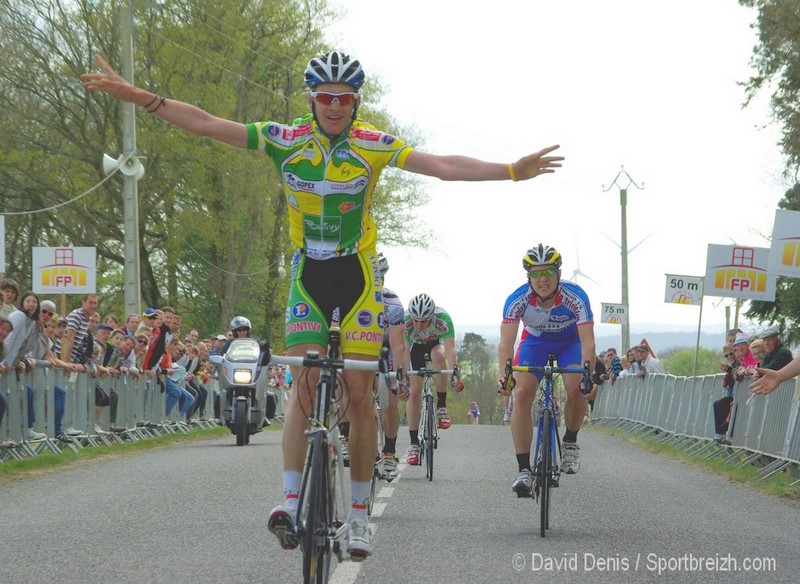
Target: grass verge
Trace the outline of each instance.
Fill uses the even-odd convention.
[[[0,484],[10,481],[41,476],[67,468],[140,453],[184,443],[210,439],[231,435],[226,427],[215,427],[208,429],[196,428],[187,433],[168,434],[135,441],[116,442],[112,447],[104,446],[82,448],[76,453],[66,447],[60,455],[49,452],[21,460],[7,460],[0,464]],[[264,431],[273,431],[283,429],[281,424],[274,423]]]
[[[800,486],[791,484],[799,479],[793,476],[789,467],[766,478],[762,478],[756,475],[764,465],[760,460],[739,466],[750,452],[740,450],[741,456],[731,461],[726,461],[725,455],[708,458],[709,450],[697,455],[680,447],[655,441],[652,435],[644,436],[638,433],[631,434],[618,429],[592,423],[590,429],[620,438],[631,444],[657,454],[662,455],[725,477],[734,482],[743,484],[769,495],[780,498],[800,506]],[[729,448],[726,452],[732,452]]]

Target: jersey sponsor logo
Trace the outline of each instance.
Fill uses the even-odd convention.
[[[347,202],[344,202],[339,205],[339,210],[341,213],[345,213],[349,212],[355,208],[355,203],[351,201]]]
[[[349,150],[347,149],[337,149],[334,154],[337,158],[341,160],[349,160],[351,156]]]
[[[287,334],[302,332],[321,332],[321,324],[317,322],[309,321],[304,321],[302,322],[293,322],[286,325],[286,330]]]
[[[311,311],[310,307],[307,303],[303,302],[298,302],[292,306],[292,315],[294,318],[303,319],[308,317]]]
[[[281,133],[281,128],[276,125],[272,124],[268,126],[268,135],[274,137]]]
[[[387,145],[391,145],[395,140],[395,137],[390,135],[384,134],[381,138],[381,142]]]
[[[351,194],[357,194],[362,192],[367,187],[368,181],[367,177],[360,177],[352,181],[346,182],[332,182],[329,186],[331,191],[336,192],[343,192]]]
[[[383,338],[383,332],[363,331],[345,331],[345,339],[348,341],[373,342],[382,342]]]
[[[290,173],[286,173],[284,179],[287,185],[291,190],[296,191],[310,192],[312,193],[316,192],[317,184],[319,184],[315,181],[302,180],[297,175]]]
[[[353,136],[356,138],[368,141],[377,141],[381,138],[382,134],[381,132],[374,131],[362,129],[355,129],[353,132]]]
[[[383,295],[381,291],[376,291],[375,294],[375,301],[381,303],[383,302]]]
[[[382,329],[386,329],[388,324],[387,321],[386,315],[383,313],[379,313],[377,317],[377,322],[378,326]]]
[[[311,124],[305,124],[300,126],[294,127],[287,127],[283,128],[281,137],[285,140],[292,140],[298,137],[308,135],[311,131]]]
[[[365,327],[371,325],[373,321],[373,313],[367,310],[363,310],[358,313],[357,317],[357,321],[360,325]]]
[[[304,224],[306,232],[309,235],[322,233],[324,235],[336,234],[340,231],[341,227],[338,223],[327,222],[320,224],[319,220],[304,218]]]
[[[565,315],[551,314],[550,316],[550,320],[557,323],[560,322],[565,322],[573,319],[571,318],[574,318],[570,315]]]

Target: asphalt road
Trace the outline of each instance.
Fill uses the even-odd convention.
[[[372,523],[375,555],[364,563],[345,562],[334,571],[332,583],[397,583],[534,582],[544,577],[553,582],[639,582],[644,581],[797,583],[800,579],[800,507],[708,473],[637,449],[622,440],[586,429],[581,431],[582,467],[576,476],[562,476],[561,486],[553,492],[552,528],[545,539],[538,535],[538,508],[531,500],[515,498],[509,486],[517,471],[507,427],[456,426],[441,433],[433,483],[426,480],[424,468],[402,466],[399,480],[382,486]],[[301,582],[300,551],[284,552],[265,530],[266,514],[281,498],[280,432],[265,432],[254,436],[249,446],[236,448],[231,436],[76,467],[47,476],[14,481],[0,486],[2,539],[0,547],[0,583],[178,583]],[[406,428],[401,428],[400,448],[403,453],[408,441]]]

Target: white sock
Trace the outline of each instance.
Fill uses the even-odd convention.
[[[371,482],[361,482],[351,481],[351,508],[348,520],[359,519],[366,524],[368,517],[367,511],[371,488]]]
[[[302,471],[287,470],[283,470],[283,480],[285,503],[288,506],[296,508],[298,504],[298,498],[302,475]]]

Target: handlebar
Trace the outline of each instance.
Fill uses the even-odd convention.
[[[506,390],[510,379],[512,382],[511,389],[514,385],[512,376],[512,372],[518,372],[541,373],[548,377],[554,374],[578,374],[583,376],[581,392],[585,395],[591,391],[592,386],[589,360],[585,361],[582,368],[572,367],[558,367],[553,365],[555,359],[552,354],[548,356],[548,364],[544,366],[514,366],[511,358],[507,358],[505,368],[504,377],[501,383],[502,390]]]
[[[422,368],[418,370],[410,370],[406,372],[406,375],[411,376],[428,376],[432,375],[441,374],[452,375],[454,370],[452,369],[443,370]]]
[[[344,369],[368,371],[380,371],[380,360],[365,361],[353,359],[330,359],[326,357],[320,357],[312,353],[310,353],[304,356],[273,355],[270,359],[270,364],[280,364],[298,367],[328,367],[332,366],[338,369]]]

